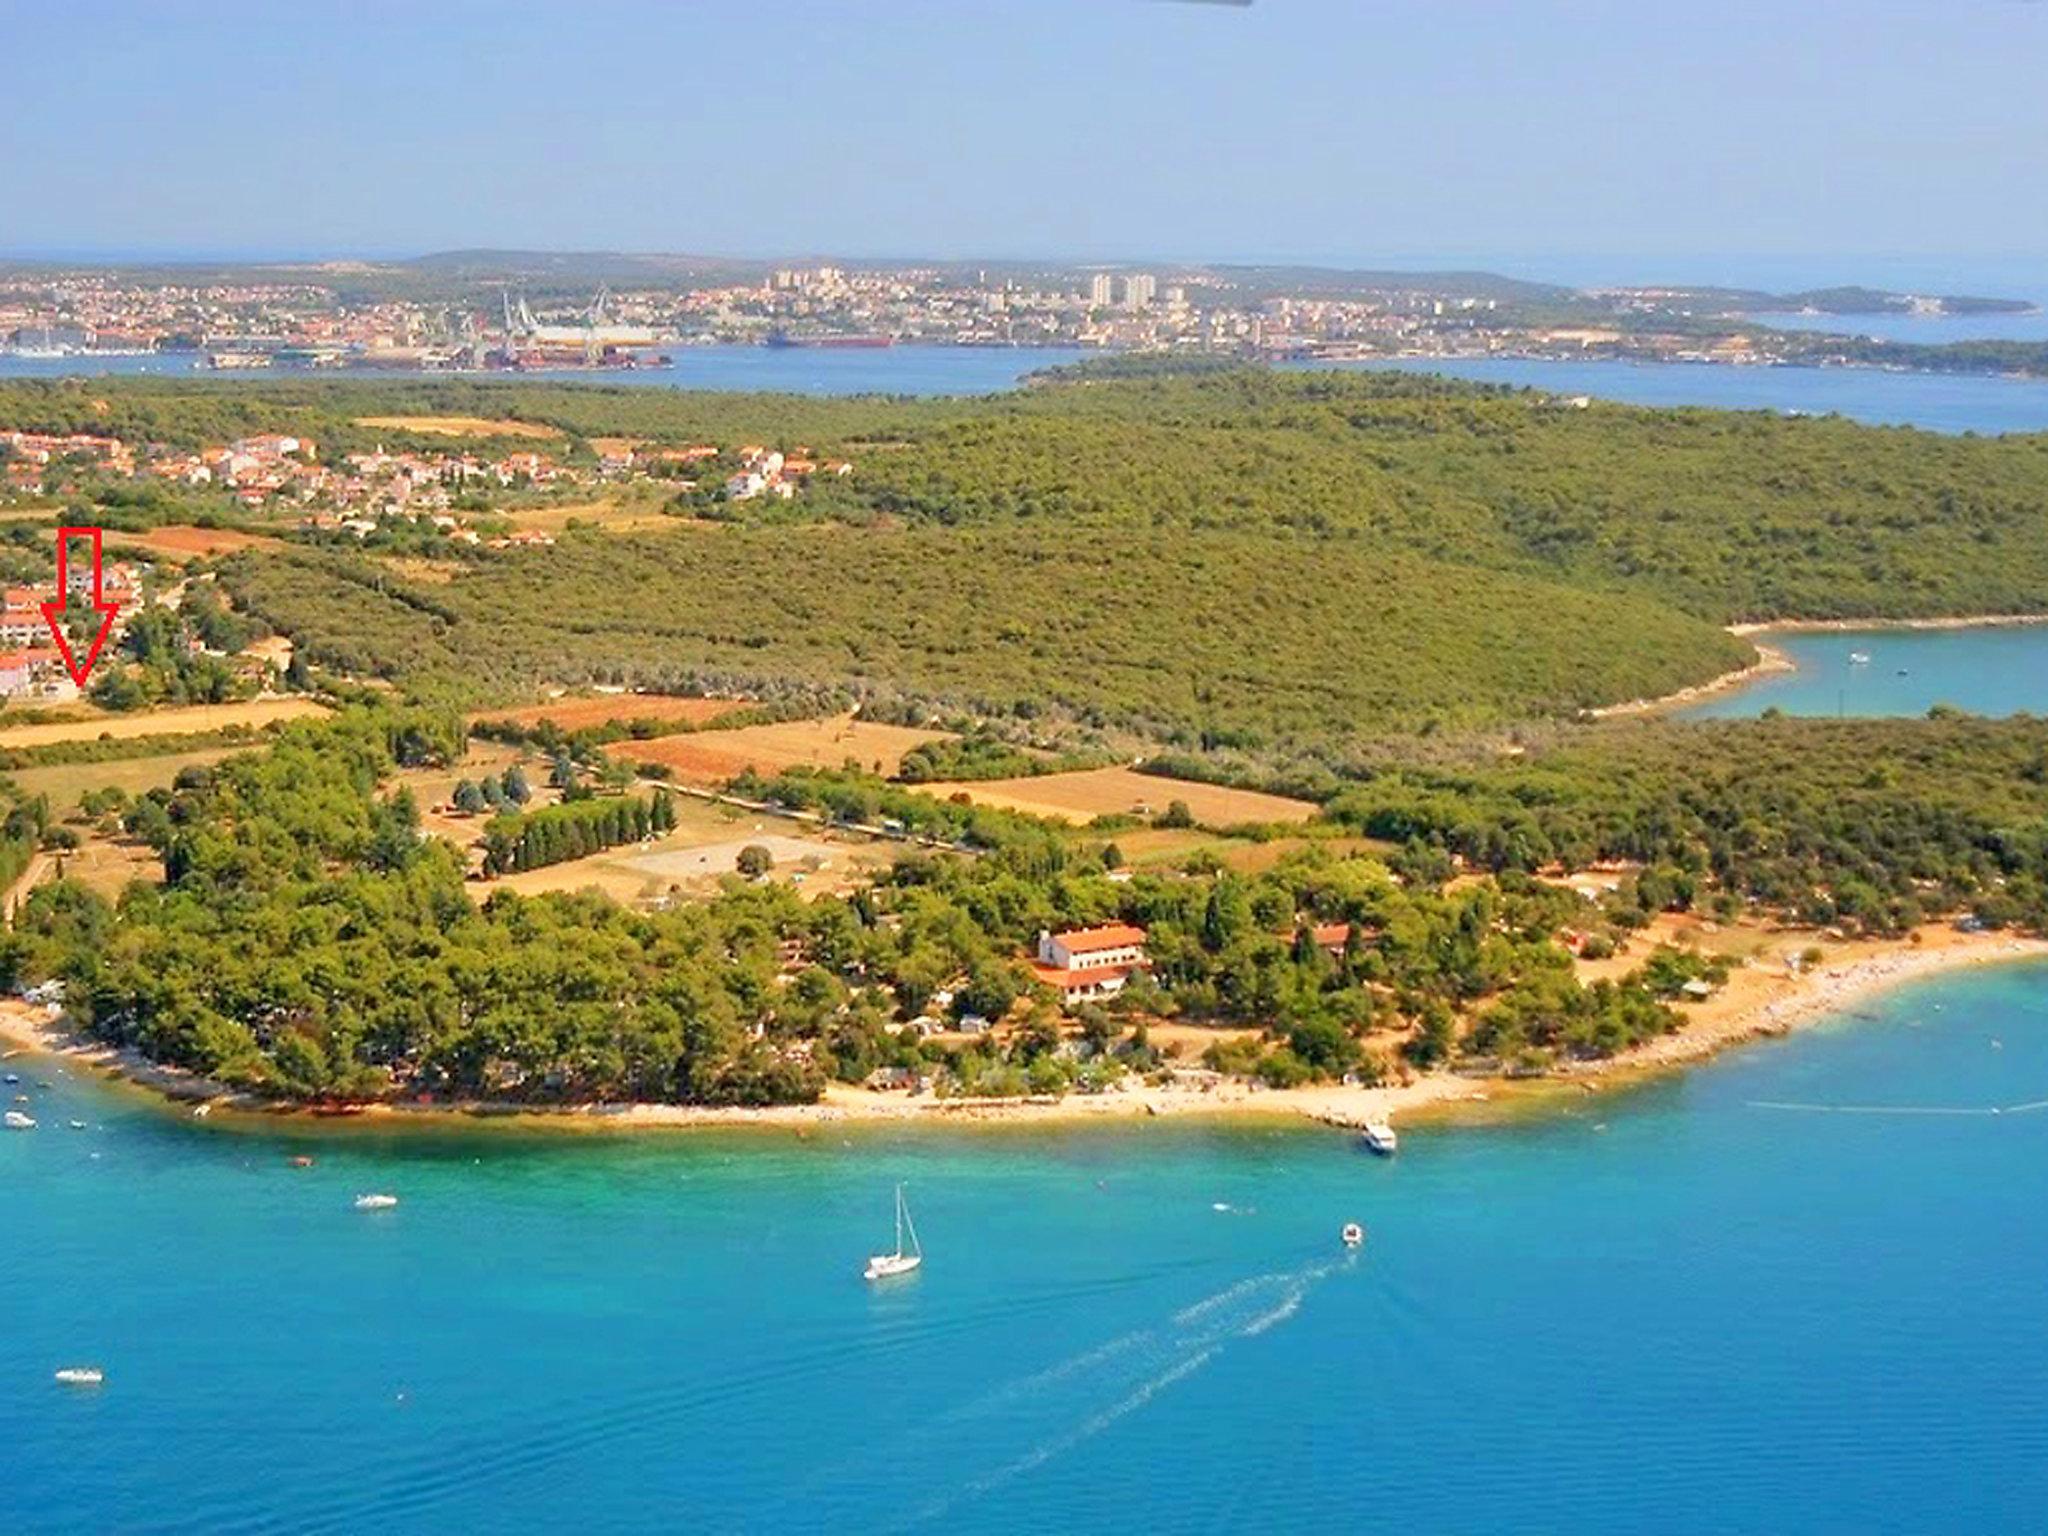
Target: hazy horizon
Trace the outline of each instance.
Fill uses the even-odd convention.
[[[502,246],[470,243],[429,249],[287,249],[0,248],[0,265],[117,266],[395,264],[469,252],[515,255],[690,259],[768,265],[839,260],[864,265],[936,263],[1088,268],[1293,266],[1337,272],[1370,271],[1427,273],[1480,272],[1511,279],[1570,287],[1685,285],[1791,292],[1838,285],[2048,301],[2048,255],[1896,257],[1866,253],[1796,254],[1700,253],[1688,259],[1632,256],[1625,252],[1527,256],[1468,252],[1370,254],[1355,258],[1317,258],[1279,253],[1082,255],[1022,252],[859,251],[840,248],[747,251],[561,246]]]
[[[1424,269],[1456,264],[1563,282],[1660,281],[1799,287],[1822,281],[1983,287],[1985,273],[2030,292],[2048,288],[2048,116],[2037,65],[2048,53],[2048,7],[1997,0],[1655,8],[1555,0],[1506,11],[1469,1],[1390,0],[1369,10],[1333,0],[1261,0],[1251,8],[1090,0],[700,2],[683,9],[609,0],[568,13],[461,0],[421,9],[311,3],[285,13],[239,0],[182,6],[177,27],[137,0],[83,0],[62,10],[0,0],[17,65],[0,108],[14,259],[369,259],[464,248],[1096,261],[1250,261]]]

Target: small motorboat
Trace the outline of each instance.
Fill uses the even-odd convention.
[[[1871,660],[1870,654],[1858,651],[1849,653],[1848,662],[1853,666],[1864,666],[1869,664]]]
[[[72,1119],[67,1122],[70,1129],[77,1130],[84,1130],[89,1128],[86,1121],[79,1119]]]
[[[9,1072],[4,1075],[4,1082],[9,1085],[15,1085],[20,1083],[21,1079],[17,1073]]]
[[[4,1115],[4,1123],[6,1128],[14,1130],[34,1130],[38,1123],[32,1116],[17,1110],[7,1110]]]
[[[896,1247],[893,1253],[871,1255],[864,1272],[864,1278],[871,1282],[902,1276],[918,1269],[922,1261],[921,1246],[908,1212],[901,1184],[896,1188]],[[909,1238],[909,1248],[904,1247],[906,1230]]]
[[[100,1386],[104,1380],[104,1373],[101,1368],[93,1366],[62,1367],[54,1372],[54,1378],[57,1383],[72,1386]]]
[[[314,1166],[314,1160],[310,1155],[294,1155],[289,1160],[289,1165],[294,1168],[309,1168]]]
[[[1362,1144],[1369,1150],[1380,1156],[1391,1156],[1398,1150],[1398,1137],[1390,1122],[1381,1119],[1367,1122],[1361,1133]]]
[[[212,1105],[208,1103],[201,1103],[194,1108],[191,1113],[192,1118],[203,1119],[209,1117],[212,1111]]]
[[[1340,1235],[1343,1245],[1347,1248],[1359,1248],[1364,1244],[1365,1232],[1362,1224],[1355,1222],[1348,1222],[1342,1227]]]
[[[397,1196],[385,1193],[368,1193],[357,1196],[353,1203],[356,1210],[362,1211],[381,1210],[395,1208],[400,1203]]]

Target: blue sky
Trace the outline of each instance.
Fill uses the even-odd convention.
[[[1146,0],[592,0],[375,0],[210,4],[165,0],[0,0],[0,252],[391,254],[482,245],[730,253],[1310,260],[1359,265],[1470,261],[1577,277],[1853,276],[1906,282],[1998,272],[2048,288],[2048,5],[2016,0],[1713,0],[1258,0],[1250,9]]]

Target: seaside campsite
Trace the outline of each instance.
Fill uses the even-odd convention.
[[[2048,6],[1226,0],[650,4],[1,5],[0,258],[0,1531],[36,1536],[187,1532],[1286,1533],[1988,1536],[2043,1528],[2048,1340],[2048,230]]]

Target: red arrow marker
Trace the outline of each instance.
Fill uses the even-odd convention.
[[[57,534],[57,581],[59,596],[40,605],[72,680],[83,690],[93,667],[110,634],[119,610],[119,604],[102,601],[102,529],[83,527],[60,527]],[[74,538],[89,539],[91,547],[91,605],[100,615],[98,629],[81,663],[75,657],[62,622],[70,599],[67,562],[69,541]]]

